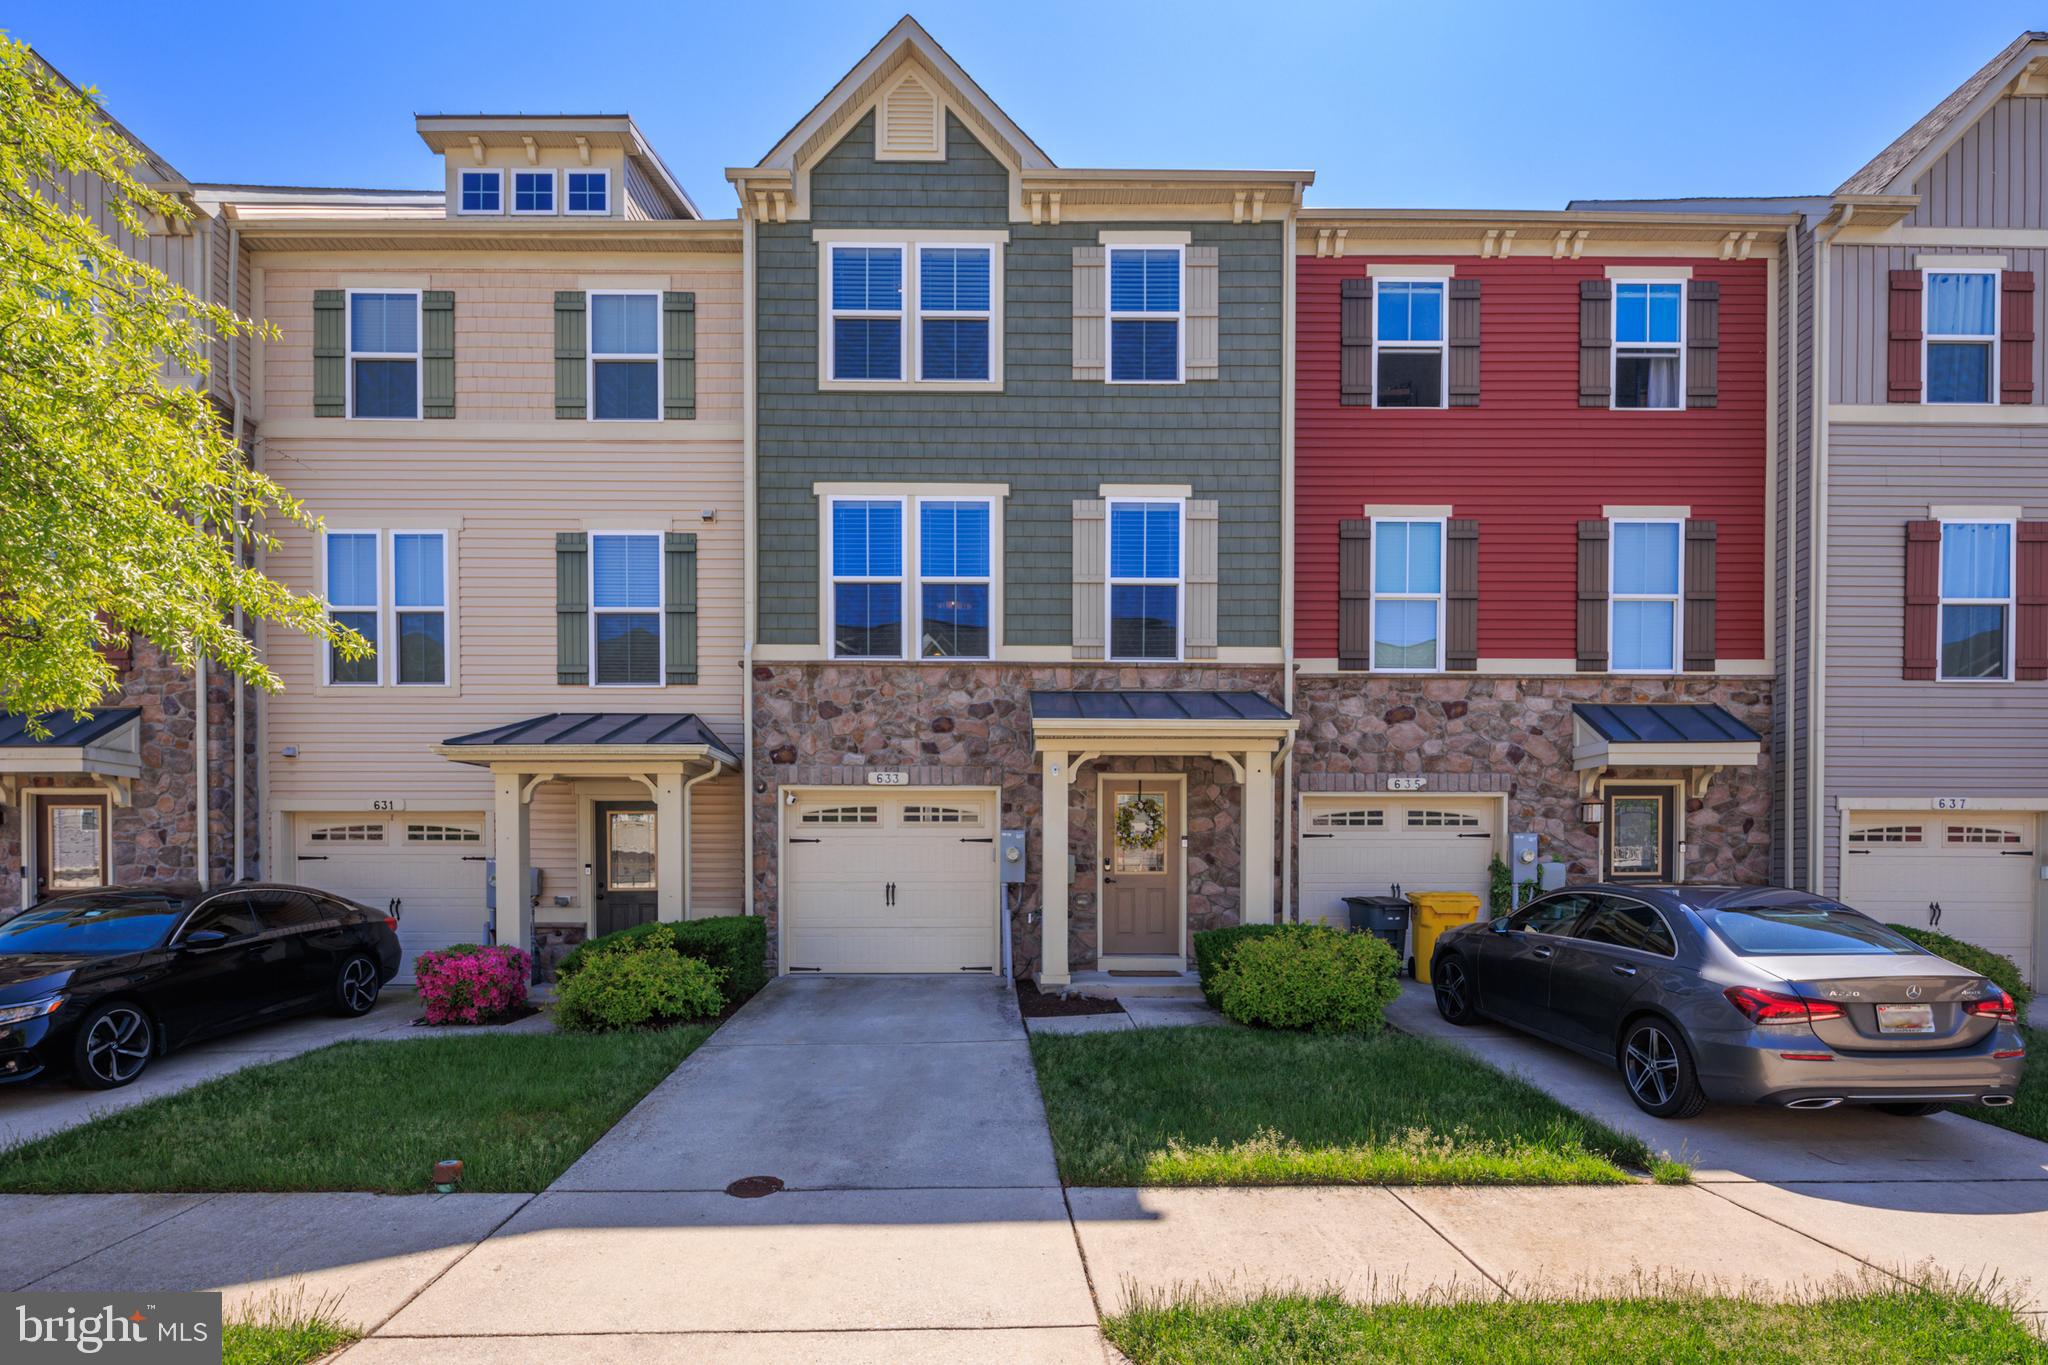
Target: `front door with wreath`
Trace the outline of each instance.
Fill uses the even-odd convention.
[[[1118,778],[1102,783],[1104,813],[1101,835],[1102,914],[1100,952],[1106,956],[1129,955],[1159,956],[1180,953],[1181,878],[1182,871],[1180,787],[1149,780]]]

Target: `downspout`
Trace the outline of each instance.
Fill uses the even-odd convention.
[[[232,836],[234,881],[239,882],[247,878],[245,837],[246,725],[246,685],[237,678],[231,700],[233,711],[233,823]],[[240,340],[229,338],[228,375],[232,417],[232,436],[239,453],[242,447],[244,422],[244,400],[239,377]],[[239,228],[230,228],[227,266],[229,311],[239,311],[238,277]],[[242,524],[238,516],[234,528],[234,552],[237,565],[242,566],[245,552]],[[243,606],[237,604],[233,621],[238,635],[245,633],[247,624]],[[210,230],[219,231],[217,219]]]
[[[683,841],[686,865],[683,871],[684,899],[684,920],[694,918],[693,912],[695,891],[694,869],[686,864],[694,863],[694,851],[691,839],[693,789],[699,784],[717,776],[727,769],[723,759],[713,758],[709,769],[685,782],[682,791]]]
[[[755,813],[754,790],[754,717],[752,699],[754,649],[757,637],[757,381],[757,227],[742,195],[739,215],[743,237],[743,552],[744,559],[742,681],[743,740],[739,771],[742,779],[743,821],[740,855],[742,867],[742,914],[757,914],[753,859]]]
[[[1280,611],[1283,697],[1282,704],[1289,717],[1294,714],[1295,668],[1294,629],[1295,514],[1294,497],[1296,315],[1296,205],[1291,203],[1282,225],[1283,272],[1281,398],[1282,429],[1281,470],[1282,543],[1281,548]],[[1293,774],[1293,739],[1291,735],[1280,755],[1280,898],[1274,920],[1284,923],[1296,918],[1292,889],[1294,785]],[[1297,204],[1304,194],[1298,184],[1294,193]]]
[[[1826,614],[1828,571],[1828,473],[1829,425],[1826,419],[1828,374],[1828,301],[1832,239],[1854,218],[1855,204],[1842,204],[1840,217],[1821,224],[1815,233],[1816,242],[1812,401],[1812,488],[1809,496],[1811,573],[1809,646],[1808,805],[1808,890],[1824,895],[1825,696]]]
[[[196,813],[195,820],[197,882],[202,893],[211,887],[210,858],[212,839],[209,787],[210,707],[208,695],[207,661],[203,650],[196,650],[193,669],[195,690],[194,740]],[[195,245],[203,239],[207,243],[194,280],[201,303],[210,303],[213,298],[210,253],[213,225],[209,218],[203,229],[192,238]],[[195,515],[195,530],[204,530]]]
[[[1782,452],[1784,499],[1780,513],[1785,542],[1781,548],[1784,576],[1780,610],[1784,636],[1782,663],[1783,694],[1775,700],[1785,719],[1785,756],[1780,777],[1783,785],[1784,837],[1780,858],[1782,886],[1794,886],[1795,769],[1791,760],[1796,751],[1798,711],[1792,703],[1792,680],[1796,666],[1796,577],[1798,561],[1797,510],[1798,483],[1796,466],[1797,426],[1801,416],[1796,406],[1798,367],[1799,294],[1798,223],[1785,228],[1785,317],[1790,325],[1784,341],[1786,390],[1780,403],[1786,415],[1786,447]]]

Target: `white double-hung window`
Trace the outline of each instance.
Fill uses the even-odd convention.
[[[652,533],[594,533],[590,537],[590,612],[592,683],[601,686],[660,686],[663,681],[664,613],[662,536]]]
[[[1375,368],[1373,398],[1376,407],[1442,408],[1444,404],[1447,351],[1445,344],[1445,282],[1441,280],[1375,279],[1376,309],[1374,336]]]
[[[991,378],[992,246],[919,245],[918,250],[918,378],[924,381],[986,381]]]
[[[1183,606],[1183,503],[1177,499],[1114,500],[1108,502],[1108,587],[1109,657],[1120,660],[1176,660],[1181,657]]]
[[[1373,570],[1371,610],[1372,648],[1371,669],[1386,672],[1434,672],[1443,670],[1444,602],[1444,521],[1437,519],[1374,519],[1372,529]]]
[[[1609,601],[1610,671],[1642,673],[1677,672],[1680,656],[1682,522],[1675,520],[1619,520],[1612,522]]]
[[[1112,246],[1108,248],[1108,324],[1109,383],[1181,383],[1184,374],[1183,247],[1175,246]]]
[[[395,682],[400,685],[438,685],[447,682],[448,628],[445,535],[438,531],[394,531],[391,535],[395,661]]]
[[[589,386],[592,420],[651,421],[661,417],[661,299],[658,293],[616,293],[594,292],[589,295]]]
[[[832,496],[826,508],[830,579],[828,597],[833,658],[904,659],[984,659],[992,657],[995,617],[996,498],[989,496],[951,496],[936,490],[932,495]]]
[[[1683,364],[1683,283],[1674,281],[1616,281],[1613,286],[1612,406],[1618,409],[1681,409],[1684,405]]]
[[[421,293],[352,290],[347,294],[349,351],[348,358],[349,413],[356,418],[383,419],[412,419],[419,418],[421,309]]]
[[[904,567],[905,499],[898,497],[835,499],[830,503],[831,633],[834,658],[902,658],[904,653],[905,578]]]
[[[992,521],[994,503],[991,499],[918,498],[914,503],[918,550],[918,655],[925,659],[948,658],[983,659],[991,657]]]
[[[449,681],[448,535],[443,531],[329,530],[323,538],[324,584],[331,620],[358,633],[372,648],[363,658],[346,659],[330,647],[326,652],[325,682],[334,686],[443,685]]]
[[[1925,272],[1923,342],[1926,404],[1985,404],[1995,401],[1998,381],[1997,364],[1999,272],[1995,270],[1945,270]]]
[[[2011,675],[2014,624],[2013,567],[2014,524],[2007,521],[1944,521],[1941,526],[1940,581],[1940,648],[1938,677],[1943,680],[2007,680]]]
[[[378,531],[328,531],[325,537],[325,591],[331,621],[356,633],[369,644],[371,653],[357,659],[346,659],[330,647],[327,652],[327,683],[346,686],[375,685],[380,681],[381,652],[379,647],[381,606]]]
[[[904,376],[904,247],[897,245],[834,245],[830,250],[829,315],[829,376],[835,380],[870,381],[900,381]]]

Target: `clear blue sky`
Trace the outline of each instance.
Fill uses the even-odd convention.
[[[1947,3],[1933,23],[1925,3],[1779,1],[1768,6],[1631,3],[1510,4],[1191,0],[1169,7],[1100,0],[1036,0],[1013,6],[934,0],[916,7],[917,18],[1060,165],[1315,169],[1311,203],[1324,206],[1561,207],[1567,198],[1828,192],[2026,27],[2048,27],[2048,0]],[[3,23],[80,83],[97,86],[116,115],[193,180],[418,188],[438,184],[434,162],[410,126],[414,112],[630,112],[709,215],[734,211],[722,168],[753,163],[902,15],[901,1],[807,0],[797,3],[521,0],[164,5],[81,0],[11,0]]]

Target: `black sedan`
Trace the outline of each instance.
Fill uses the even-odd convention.
[[[210,893],[192,885],[110,887],[51,899],[0,924],[0,1084],[67,1069],[76,1083],[97,1090],[134,1082],[155,1057],[192,1042],[321,1008],[347,1016],[367,1014],[401,964],[395,917],[323,893],[287,885],[245,883]]]

